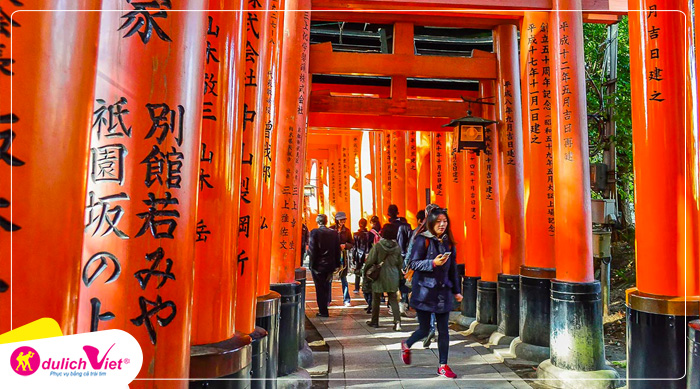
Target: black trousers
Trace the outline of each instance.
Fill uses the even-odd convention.
[[[442,364],[447,364],[449,348],[449,312],[443,313],[435,313],[437,323],[438,337],[439,363]],[[430,333],[431,327],[431,317],[432,313],[428,311],[424,311],[416,309],[417,317],[419,324],[419,329],[412,333],[406,343],[409,348],[417,341],[426,337]]]
[[[328,306],[330,298],[330,285],[331,285],[329,281],[332,277],[332,273],[321,273],[312,271],[312,276],[316,291],[316,298],[318,306],[319,313],[327,315],[328,313]]]

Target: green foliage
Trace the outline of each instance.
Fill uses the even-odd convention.
[[[618,195],[622,203],[633,204],[633,154],[631,108],[629,39],[629,29],[627,17],[623,17],[619,24],[617,37],[610,37],[618,41],[616,90],[613,95],[604,97],[603,89],[608,81],[606,76],[605,65],[605,55],[606,49],[610,43],[607,26],[602,24],[584,24],[584,47],[587,83],[587,100],[589,123],[589,139],[591,155],[591,162],[601,162],[604,148],[608,147],[607,142],[602,139],[602,121],[608,118],[607,108],[612,108],[612,118],[616,123],[616,135],[613,140],[616,145],[618,188]]]

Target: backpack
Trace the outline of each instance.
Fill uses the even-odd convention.
[[[373,229],[369,229],[370,233],[374,236],[373,240],[373,244],[379,243],[379,242],[381,238],[378,232],[377,232]]]

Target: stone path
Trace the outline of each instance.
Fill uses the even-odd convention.
[[[491,351],[478,342],[450,329],[450,344],[449,365],[459,377],[455,380],[437,376],[438,356],[437,345],[434,341],[429,349],[424,349],[420,342],[412,347],[412,366],[403,365],[400,355],[400,341],[406,339],[418,327],[412,311],[409,318],[402,318],[403,332],[392,331],[392,320],[385,305],[381,308],[379,330],[365,325],[370,315],[365,313],[366,304],[361,294],[352,294],[353,276],[349,276],[352,301],[352,307],[343,307],[341,285],[337,280],[333,282],[332,302],[329,318],[318,318],[314,286],[308,273],[306,304],[306,314],[329,347],[329,362],[328,387],[415,388],[531,388],[528,384],[495,357]]]

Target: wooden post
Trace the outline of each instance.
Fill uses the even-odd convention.
[[[118,9],[123,12],[102,12],[98,68],[93,117],[89,183],[87,196],[85,240],[83,248],[81,289],[78,327],[80,332],[110,329],[121,329],[133,335],[141,346],[145,360],[138,378],[189,378],[190,332],[196,233],[197,229],[196,200],[200,185],[209,185],[208,177],[199,171],[202,117],[212,112],[203,112],[203,94],[205,63],[224,59],[215,47],[206,47],[207,12],[173,12],[159,5],[148,12],[157,11],[162,17],[144,24],[134,4],[113,0],[103,3],[104,10]],[[177,11],[206,9],[206,1],[178,1]],[[157,381],[142,381],[141,387],[155,387]],[[187,387],[187,381],[178,381],[174,387]]]
[[[405,131],[406,143],[405,159],[406,171],[406,209],[405,214],[408,221],[413,227],[417,226],[416,214],[421,208],[419,205],[418,197],[417,172],[417,141],[416,143],[417,132]]]
[[[700,267],[698,235],[698,148],[698,131],[691,113],[694,105],[691,66],[692,34],[691,13],[683,1],[636,0],[630,2],[629,24],[630,36],[630,69],[632,92],[632,123],[633,127],[636,234],[635,239],[636,287],[627,290],[628,375],[631,388],[651,388],[648,378],[674,379],[667,386],[675,388],[685,387],[686,330],[688,322],[699,315],[700,285]],[[646,342],[650,335],[659,340]]]
[[[260,260],[258,272],[257,291],[257,297],[265,296],[270,293],[271,271],[272,262],[271,258],[273,222],[275,205],[274,198],[275,181],[279,170],[275,168],[275,162],[279,151],[276,144],[277,136],[280,131],[278,116],[280,101],[280,80],[281,40],[283,35],[281,5],[279,0],[272,0],[270,6],[271,11],[268,20],[268,29],[269,38],[264,41],[270,44],[266,54],[270,58],[265,61],[267,68],[265,72],[267,79],[265,90],[264,107],[262,111],[264,128],[261,209],[261,216],[258,248]]]
[[[431,133],[422,131],[417,133],[417,187],[418,209],[424,209],[428,202],[431,202],[432,199],[426,199],[426,192],[431,190],[431,152],[431,148],[432,144],[431,139]]]
[[[3,2],[0,8],[3,18],[0,39],[0,187],[0,315],[0,334],[44,317],[54,318],[66,335],[76,333],[81,267],[75,257],[80,253],[83,240],[83,218],[89,148],[89,126],[93,110],[100,12],[65,12],[60,9],[73,8],[99,10],[101,1],[81,0],[67,5],[62,1],[24,2]],[[108,220],[114,219],[114,212],[101,215]],[[40,9],[48,11],[21,12]]]
[[[199,173],[203,183],[198,188],[197,219],[195,250],[195,271],[192,328],[192,343],[196,345],[211,344],[230,339],[234,334],[234,328],[237,272],[235,260],[238,230],[236,224],[229,222],[238,216],[239,196],[236,185],[240,178],[240,150],[233,146],[240,143],[235,121],[227,113],[229,105],[233,102],[232,89],[224,87],[234,78],[235,56],[216,55],[218,62],[211,59],[205,64],[204,85],[204,116],[202,122],[201,148],[199,154]],[[235,38],[240,20],[231,13],[222,11],[239,6],[233,1],[210,0],[206,36],[206,41],[215,54],[228,52],[227,45]]]
[[[430,134],[432,138],[431,159],[431,202],[436,204],[442,207],[446,207],[447,201],[447,189],[446,185],[448,172],[447,171],[446,162],[447,154],[445,146],[445,133],[439,132],[434,132]]]
[[[501,151],[503,171],[501,194],[502,200],[502,211],[504,223],[504,233],[501,237],[503,250],[502,257],[504,274],[513,275],[518,275],[524,255],[525,243],[525,226],[524,215],[522,118],[517,30],[514,25],[499,25],[495,31],[495,49],[498,58],[499,74],[497,84],[499,99],[498,115],[499,119],[498,132],[502,147]]]

